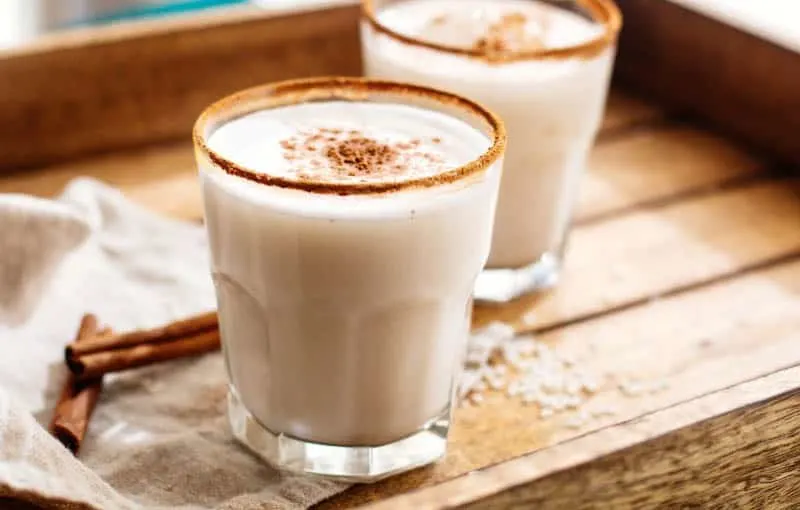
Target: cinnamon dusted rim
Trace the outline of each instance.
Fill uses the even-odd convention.
[[[485,49],[451,46],[423,40],[419,38],[403,34],[381,23],[378,19],[375,7],[375,0],[362,0],[362,14],[366,21],[377,31],[404,43],[439,51],[483,60],[492,63],[504,63],[528,60],[544,59],[585,58],[591,58],[599,54],[615,41],[622,25],[622,15],[613,0],[576,0],[576,3],[590,14],[593,21],[604,26],[604,31],[596,37],[577,45],[552,48],[539,48],[527,50],[496,52]]]
[[[497,162],[504,152],[506,143],[506,130],[500,118],[487,109],[472,101],[457,95],[426,87],[396,82],[363,78],[323,77],[278,82],[243,90],[213,103],[202,113],[193,128],[193,141],[198,154],[226,173],[253,181],[260,184],[319,193],[344,195],[385,193],[413,188],[425,188],[454,182],[469,176],[483,172]],[[234,119],[255,111],[300,103],[325,100],[376,101],[418,105],[422,107],[445,106],[451,109],[442,111],[457,117],[453,112],[465,114],[473,120],[478,119],[491,133],[492,145],[478,157],[461,166],[434,175],[397,181],[377,182],[326,182],[302,178],[292,179],[258,172],[240,165],[209,148],[207,138],[220,126]]]

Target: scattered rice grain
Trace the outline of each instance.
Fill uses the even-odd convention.
[[[529,327],[535,325],[537,321],[536,313],[532,310],[525,313],[521,318],[522,324]]]

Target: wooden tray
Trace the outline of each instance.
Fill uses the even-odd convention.
[[[611,408],[615,413],[571,428],[569,412],[543,421],[535,409],[495,393],[479,406],[458,409],[448,457],[439,464],[368,486],[357,486],[317,506],[321,509],[342,509],[369,503],[373,509],[612,508],[700,507],[797,508],[800,495],[800,180],[781,173],[770,159],[744,150],[706,129],[620,90],[613,90],[601,134],[584,182],[563,281],[554,291],[500,308],[476,309],[475,323],[516,319],[533,310],[539,339],[576,357],[588,370],[609,376],[589,405]],[[188,129],[197,111],[214,97],[265,80],[324,73],[357,74],[357,9],[346,5],[327,12],[273,16],[236,10],[209,22],[158,22],[105,32],[75,41],[51,41],[45,46],[0,57],[0,75],[14,78],[0,82],[0,169],[28,168],[0,177],[0,191],[52,196],[71,178],[89,174],[121,188],[129,197],[165,214],[195,221],[202,216]],[[626,396],[617,383],[624,378],[661,388],[638,396]],[[87,78],[67,91],[37,94],[69,73]],[[63,111],[80,111],[69,133]],[[114,77],[113,63],[125,62],[125,78]],[[176,65],[182,74],[158,74]],[[337,50],[319,49],[322,40]]]
[[[744,12],[727,12],[724,5],[737,4],[737,0],[617,0],[624,13],[626,26],[621,37],[621,49],[617,63],[619,78],[663,102],[685,111],[695,112],[707,118],[724,131],[772,152],[797,167],[800,163],[800,49],[797,36],[789,33],[771,32],[756,20],[746,18]],[[794,10],[794,29],[800,28],[800,15]],[[774,13],[778,5],[754,7]]]

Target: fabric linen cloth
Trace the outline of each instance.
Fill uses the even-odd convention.
[[[166,363],[108,377],[78,460],[45,431],[66,374],[63,362],[63,346],[74,338],[83,313],[96,313],[102,323],[120,331],[155,326],[214,308],[214,293],[208,270],[206,238],[203,227],[161,218],[128,202],[120,193],[94,180],[74,180],[56,201],[20,195],[0,195],[0,431],[0,496],[31,502],[46,508],[73,509],[302,509],[347,487],[343,484],[277,472],[238,445],[230,435],[225,417],[226,379],[220,353]]]

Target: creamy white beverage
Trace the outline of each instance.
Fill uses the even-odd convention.
[[[211,160],[200,159],[202,189],[219,307],[221,336],[235,404],[274,437],[307,443],[364,449],[406,441],[422,431],[427,435],[379,466],[350,467],[303,459],[299,469],[365,481],[434,460],[444,452],[444,438],[428,431],[433,423],[447,431],[453,382],[463,357],[470,313],[470,295],[475,279],[488,257],[501,162],[492,136],[453,115],[410,103],[331,99],[263,108],[235,116],[211,130],[206,139]],[[260,453],[277,462],[298,468],[278,450]],[[249,433],[231,416],[235,434],[247,444]],[[495,160],[476,171],[475,162],[492,151]]]
[[[502,301],[534,289],[555,283],[575,199],[589,150],[600,124],[615,52],[613,39],[619,26],[613,26],[617,10],[607,0],[588,0],[550,4],[534,0],[410,0],[390,1],[366,0],[361,38],[367,75],[410,81],[452,91],[481,102],[503,118],[509,133],[509,146],[506,157],[492,245],[486,271],[479,280],[475,298]],[[584,7],[574,12],[559,6]],[[610,18],[598,21],[604,14]]]

